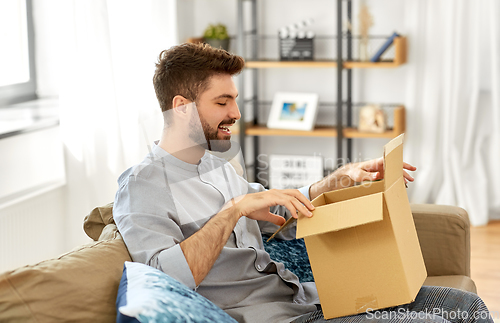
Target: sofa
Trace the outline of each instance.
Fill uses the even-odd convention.
[[[113,220],[112,204],[96,208],[84,219],[84,230],[93,242],[76,248],[56,258],[6,272],[0,275],[0,322],[115,322],[117,313],[115,305],[124,263],[131,260],[130,256]],[[411,205],[414,220],[428,276],[424,285],[445,286],[457,288],[476,293],[476,287],[470,276],[470,227],[467,212],[459,207],[433,205]],[[279,256],[280,252],[275,251],[280,248],[279,244],[288,242],[276,241],[272,247],[271,258]],[[298,267],[305,267],[293,262],[286,267],[293,271]],[[308,261],[299,258],[299,264]],[[300,254],[297,258],[308,256]]]

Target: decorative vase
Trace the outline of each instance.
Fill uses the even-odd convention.
[[[212,47],[215,48],[221,48],[227,51],[229,51],[229,44],[230,40],[229,38],[225,39],[215,39],[205,38],[204,41]]]
[[[370,57],[369,58],[369,53],[368,48],[369,40],[367,37],[363,37],[360,39],[359,46],[359,57],[360,61],[369,61]]]

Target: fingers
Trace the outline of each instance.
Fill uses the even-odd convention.
[[[369,173],[365,172],[365,174],[360,178],[364,181],[370,181],[376,180],[383,179],[383,173],[379,172],[373,173]],[[405,171],[403,171],[405,182],[409,182],[407,181],[413,182],[414,180],[414,178]]]
[[[383,157],[381,157],[376,159],[375,159],[362,163],[361,168],[365,170],[366,171],[371,172],[378,171],[376,172],[383,170],[383,166],[384,162]]]
[[[260,209],[255,211],[248,215],[251,218],[256,220],[260,220],[270,222],[279,226],[282,226],[286,221],[283,217],[269,212],[269,208],[263,208],[265,209]]]
[[[362,169],[369,172],[379,171],[383,170],[384,161],[383,157],[367,161],[357,164],[352,164],[355,165],[359,165],[361,169]],[[403,168],[410,171],[414,171],[418,168],[408,163],[404,162],[403,164]]]
[[[286,194],[289,194],[293,196],[298,200],[311,211],[315,209],[310,200],[305,197],[300,191],[293,189],[291,190],[284,190],[285,195]]]
[[[314,207],[308,199],[301,193],[297,190],[281,190],[283,191],[276,190],[272,190],[268,191],[275,195],[279,199],[278,203],[286,207],[290,212],[293,217],[297,218],[297,212],[301,212],[303,214],[308,217],[312,217],[312,213],[308,210],[314,210]]]
[[[381,172],[370,172],[360,169],[353,169],[351,172],[347,173],[347,174],[352,182],[356,183],[360,183],[362,182],[378,180],[383,178],[383,173]]]
[[[383,179],[383,172],[377,172],[372,174],[373,176],[373,180],[376,180]]]
[[[371,172],[373,173],[368,172],[364,172],[364,174],[362,177],[362,181],[372,181],[376,180],[381,179],[383,178],[382,173],[383,172]]]
[[[351,164],[351,169],[354,171],[349,177],[356,182],[359,182],[369,180],[376,180],[383,179],[383,173],[384,161],[383,157],[382,157],[368,161],[355,164]],[[403,164],[403,168],[409,171],[414,171],[418,168],[408,163],[404,162]],[[406,172],[404,172],[404,176],[406,180],[410,181],[414,181],[413,177]],[[354,169],[357,169],[361,172],[357,173]]]
[[[286,221],[284,217],[268,212],[270,211],[267,211],[267,215],[265,221],[270,222],[279,226],[282,226]]]
[[[407,171],[403,171],[404,179],[405,179],[405,183],[409,182],[407,181],[413,182],[414,180],[414,179]],[[417,168],[414,166],[408,163],[404,162],[403,164],[403,168],[410,171],[415,171]]]
[[[263,192],[250,194],[235,199],[235,206],[237,211],[240,216],[246,216],[252,219],[268,221],[278,225],[283,224],[285,218],[269,213],[269,207],[281,205],[288,209],[292,216],[296,218],[298,211],[309,217],[313,214],[308,210],[314,210],[314,207],[308,199],[298,190],[271,190]]]
[[[284,205],[289,211],[292,217],[296,218],[296,219],[298,218],[298,214],[297,211],[298,211],[295,207],[291,202],[288,202],[284,204]],[[306,214],[308,217],[312,216],[312,214]],[[310,213],[309,211],[306,212]]]
[[[411,176],[405,171],[403,171],[404,179],[405,177],[405,182],[408,181],[413,182],[414,180],[415,179]]]
[[[403,164],[403,168],[411,171],[415,171],[417,168],[414,166],[405,162]]]
[[[384,178],[384,161],[383,157],[364,162],[354,164],[350,164],[348,168],[346,173],[351,180],[357,183],[365,181],[372,181],[379,180]],[[405,171],[404,170],[414,171],[418,168],[408,163],[403,162],[403,168],[405,182],[413,182],[414,178]]]
[[[293,212],[292,211],[289,207],[288,209],[292,212],[292,216],[296,218],[298,217],[297,211],[308,217],[310,217],[312,216],[312,212],[310,211],[302,204],[297,200],[292,200],[291,203],[293,205],[293,209],[297,210]]]
[[[310,211],[301,203],[297,200],[293,198],[285,200],[283,203],[279,203],[282,205],[287,208],[290,213],[292,217],[297,218],[297,211],[303,214],[308,217],[311,217],[312,215],[311,211]]]

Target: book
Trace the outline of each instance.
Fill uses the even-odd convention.
[[[376,53],[370,60],[372,62],[377,62],[381,57],[393,43],[395,38],[400,36],[395,31],[380,48]]]

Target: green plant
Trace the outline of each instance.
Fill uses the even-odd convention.
[[[229,36],[225,25],[221,24],[214,25],[210,24],[206,29],[203,36],[206,39],[218,39],[220,40],[229,39]]]

